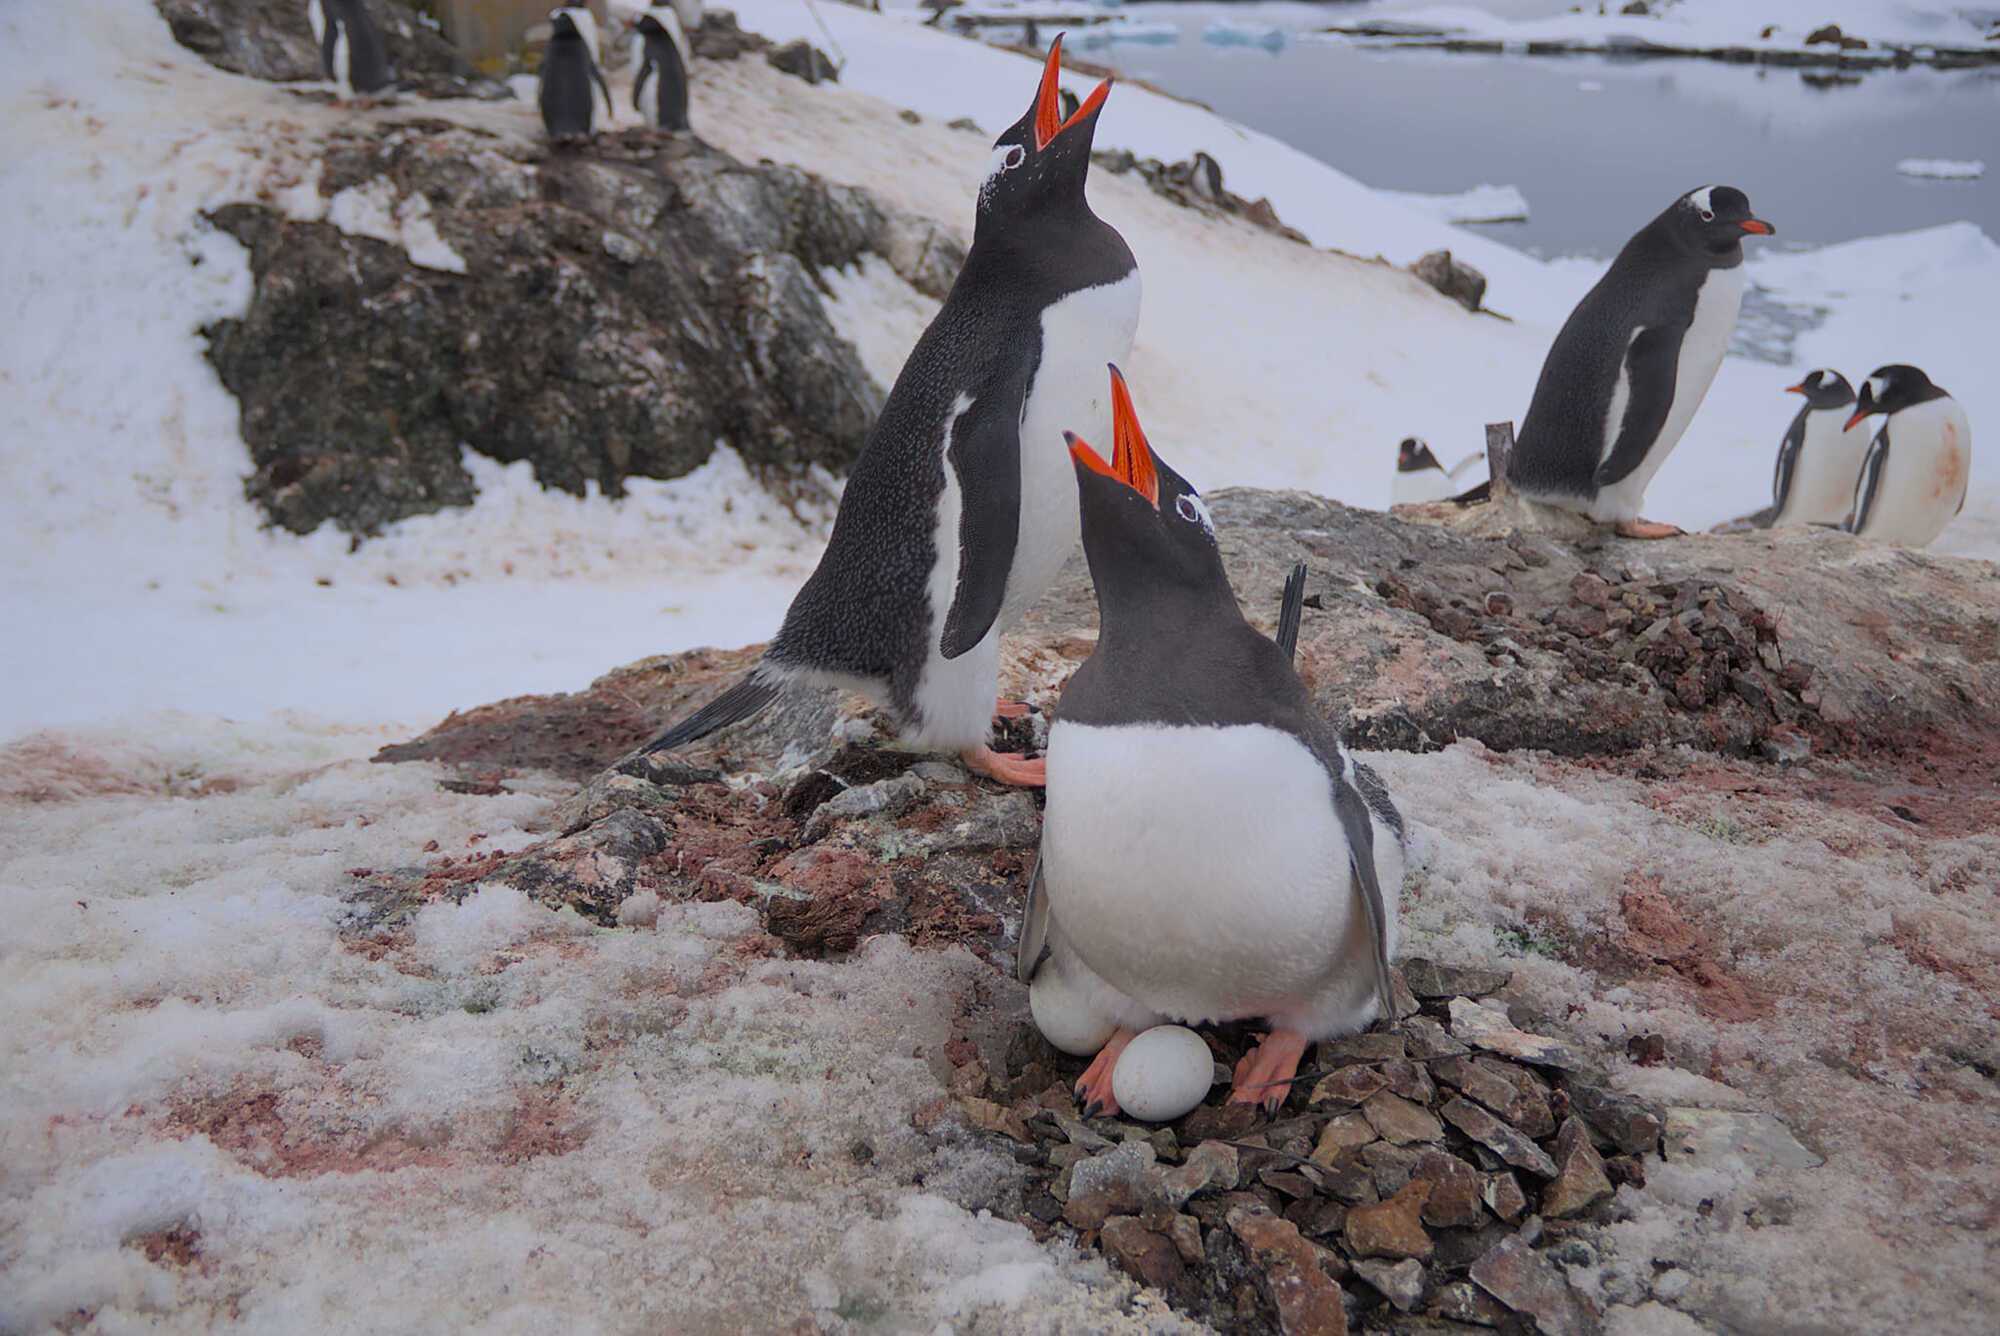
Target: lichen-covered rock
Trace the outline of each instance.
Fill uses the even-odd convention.
[[[274,82],[316,81],[323,78],[319,49],[313,38],[306,0],[155,0],[176,41],[224,70]],[[504,86],[480,77],[460,51],[400,0],[370,0],[369,9],[382,32],[388,60],[399,84],[430,97],[474,97],[497,99],[512,96]]]

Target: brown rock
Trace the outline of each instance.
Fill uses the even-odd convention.
[[[1572,1077],[1566,1087],[1573,1109],[1608,1143],[1628,1155],[1645,1154],[1658,1147],[1664,1120],[1641,1100],[1601,1085]]]
[[[1119,1215],[1104,1222],[1099,1236],[1104,1252],[1128,1275],[1159,1290],[1170,1291],[1180,1288],[1185,1280],[1185,1262],[1175,1244],[1166,1237],[1145,1228],[1137,1218]]]
[[[1534,1142],[1481,1107],[1463,1098],[1455,1098],[1441,1109],[1444,1119],[1515,1167],[1526,1169],[1544,1178],[1555,1178],[1557,1171],[1556,1165]]]
[[[1602,1161],[1581,1120],[1573,1117],[1566,1120],[1556,1138],[1555,1156],[1559,1169],[1558,1177],[1544,1190],[1541,1209],[1545,1217],[1560,1218],[1577,1214],[1613,1192]]]
[[[1509,970],[1443,965],[1421,957],[1405,959],[1402,966],[1406,980],[1413,994],[1420,999],[1447,999],[1453,997],[1479,998],[1500,991],[1513,977]],[[1488,594],[1489,606],[1493,596]]]
[[[1511,1310],[1532,1317],[1538,1330],[1546,1336],[1585,1336],[1598,1330],[1597,1318],[1556,1267],[1516,1234],[1505,1239],[1474,1263],[1469,1273],[1472,1280]]]
[[[1370,1032],[1320,1043],[1318,1051],[1319,1065],[1329,1068],[1402,1059],[1406,1057],[1404,1038],[1400,1033]]]
[[[1411,272],[1427,284],[1474,312],[1479,310],[1488,283],[1484,275],[1476,268],[1454,260],[1449,250],[1428,252],[1410,266]]]
[[[1205,1254],[1200,1224],[1194,1217],[1186,1214],[1176,1214],[1170,1222],[1167,1234],[1184,1260],[1189,1263],[1198,1263],[1204,1260]]]
[[[1452,1037],[1439,1023],[1427,1017],[1418,1017],[1405,1022],[1403,1029],[1409,1058],[1424,1061],[1469,1054],[1469,1046]]]
[[[1385,1090],[1369,1098],[1362,1106],[1362,1112],[1370,1126],[1386,1140],[1399,1145],[1440,1140],[1443,1135],[1443,1126],[1430,1111],[1419,1105]]]
[[[1413,1180],[1388,1201],[1350,1209],[1345,1224],[1345,1235],[1350,1252],[1360,1257],[1379,1257],[1424,1259],[1431,1255],[1433,1243],[1421,1224],[1421,1213],[1432,1189],[1431,1183]]]
[[[1400,1146],[1384,1141],[1376,1141],[1361,1149],[1360,1158],[1369,1169],[1378,1197],[1385,1199],[1393,1196],[1409,1182],[1421,1153],[1417,1148]]]
[[[1413,1311],[1423,1298],[1426,1278],[1423,1266],[1412,1258],[1393,1263],[1361,1259],[1353,1264],[1353,1272],[1378,1291],[1399,1311],[1407,1313]]]
[[[1425,1150],[1412,1170],[1412,1179],[1429,1182],[1431,1190],[1422,1212],[1423,1223],[1436,1227],[1470,1227],[1479,1224],[1483,1216],[1481,1204],[1482,1177],[1474,1168],[1455,1156],[1439,1150]]]
[[[1388,1089],[1396,1095],[1426,1106],[1435,1100],[1436,1090],[1427,1068],[1422,1064],[1406,1060],[1394,1059],[1379,1064],[1379,1069],[1388,1083]]]
[[[1510,1310],[1470,1282],[1460,1281],[1440,1287],[1430,1308],[1437,1316],[1448,1320],[1495,1328],[1508,1318]]]
[[[1354,1150],[1377,1139],[1377,1131],[1362,1113],[1346,1113],[1331,1119],[1323,1129],[1310,1158],[1322,1165],[1331,1166],[1346,1152]]]
[[[1300,1235],[1296,1226],[1280,1218],[1239,1208],[1229,1212],[1226,1223],[1263,1270],[1265,1285],[1278,1312],[1280,1329],[1287,1336],[1345,1336],[1348,1330],[1341,1286],[1322,1270],[1320,1250]]]
[[[1512,1172],[1503,1171],[1491,1175],[1484,1180],[1481,1196],[1487,1207],[1503,1220],[1512,1221],[1518,1218],[1527,1207],[1526,1196]]]
[[[1358,1105],[1365,1103],[1371,1096],[1387,1087],[1388,1081],[1381,1071],[1371,1066],[1355,1066],[1342,1067],[1321,1079],[1315,1087],[1309,1100],[1313,1105],[1329,1104]]]

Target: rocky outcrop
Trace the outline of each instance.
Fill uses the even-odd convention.
[[[701,464],[724,439],[761,470],[788,471],[816,463],[841,472],[860,450],[883,395],[831,325],[817,273],[874,251],[922,291],[942,296],[963,258],[959,243],[932,225],[789,166],[748,166],[691,138],[627,131],[579,149],[554,152],[437,121],[406,120],[338,141],[324,152],[315,207],[233,204],[212,220],[249,248],[255,289],[245,316],[208,327],[210,361],[242,406],[242,432],[255,466],[245,489],[275,524],[304,533],[327,521],[363,536],[396,519],[473,499],[460,447],[506,461],[529,460],[542,484],[580,494],[589,483],[615,496],[628,476],[676,477]]]
[[[309,22],[307,0],[155,0],[177,41],[223,70],[277,82],[309,82],[323,79],[320,57]],[[399,0],[370,0],[370,11],[383,32],[389,60],[400,85],[429,97],[476,97],[494,99],[512,96],[504,86],[480,77],[458,49]]]

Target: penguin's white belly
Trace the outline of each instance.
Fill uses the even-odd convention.
[[[1854,501],[1856,484],[1869,443],[1866,429],[1842,430],[1851,410],[1845,408],[1812,412],[1807,416],[1805,434],[1794,469],[1790,490],[1775,521],[1774,526],[1841,525],[1848,519]]]
[[[316,51],[322,47],[327,20],[320,0],[309,0],[308,17],[313,34]]]
[[[1348,845],[1334,808],[1329,776],[1310,750],[1291,735],[1265,726],[1092,726],[1058,721],[1051,731],[1043,853],[1052,924],[1090,970],[1148,1011],[1191,1022],[1265,1017],[1321,1036],[1364,1025],[1374,1009],[1372,949],[1367,919],[1352,887]],[[1393,925],[1399,885],[1382,886]]]
[[[1052,582],[1080,541],[1079,501],[1075,472],[1063,433],[1075,432],[1109,459],[1112,449],[1108,365],[1129,358],[1140,310],[1141,282],[1136,268],[1119,281],[1071,293],[1042,312],[1042,352],[1023,413],[1020,443],[1022,480],[1020,521],[1014,559],[995,631],[1012,627]]]
[[[1922,547],[1933,541],[1961,508],[1969,483],[1972,440],[1968,420],[1959,404],[1949,397],[1932,400],[1894,414],[1886,427],[1891,447],[1865,523],[1856,531],[1866,539]]]
[[[333,50],[333,60],[335,76],[342,98],[351,101],[355,92],[352,75],[350,42],[348,26],[343,24],[338,27]]]
[[[1705,397],[1727,349],[1738,318],[1746,277],[1743,264],[1732,268],[1711,270],[1698,291],[1693,319],[1680,344],[1672,402],[1661,429],[1639,465],[1624,479],[1599,491],[1589,512],[1592,519],[1604,522],[1637,518],[1649,483],[1675,447]],[[1618,437],[1631,391],[1629,360],[1621,366],[1605,428],[1605,439],[1599,462],[1608,457]]]
[[[1424,469],[1413,472],[1396,471],[1392,485],[1392,505],[1414,504],[1441,501],[1453,494],[1452,480],[1440,469]]]

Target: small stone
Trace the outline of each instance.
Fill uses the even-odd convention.
[[[1361,1149],[1360,1158],[1367,1165],[1378,1197],[1386,1199],[1402,1189],[1410,1180],[1421,1153],[1419,1150],[1378,1140]]]
[[[1555,1157],[1559,1170],[1557,1177],[1544,1191],[1541,1207],[1543,1216],[1560,1218],[1577,1214],[1613,1192],[1602,1161],[1581,1120],[1573,1117],[1566,1120],[1556,1138]]]
[[[1482,1185],[1481,1196],[1487,1207],[1503,1220],[1510,1222],[1520,1217],[1527,1207],[1526,1196],[1512,1172],[1501,1171],[1488,1176]]]
[[[922,123],[922,118],[920,114],[912,109],[906,108],[899,110],[899,118],[908,124],[916,125]]]
[[[1429,1258],[1434,1245],[1420,1222],[1422,1209],[1430,1194],[1431,1184],[1413,1180],[1391,1199],[1375,1204],[1355,1207],[1349,1211],[1345,1225],[1345,1236],[1350,1252],[1358,1257]]]
[[[1403,1036],[1395,1033],[1371,1032],[1320,1043],[1318,1053],[1319,1065],[1328,1068],[1342,1067],[1359,1063],[1374,1063],[1403,1059],[1407,1056]]]
[[[1474,1263],[1469,1273],[1474,1282],[1513,1311],[1531,1316],[1543,1336],[1582,1336],[1597,1329],[1595,1318],[1561,1272],[1518,1234],[1506,1238]]]
[[[1565,1045],[1554,1039],[1526,1033],[1515,1028],[1504,1013],[1463,998],[1454,998],[1450,1004],[1451,1029],[1454,1036],[1478,1047],[1526,1062],[1561,1068],[1573,1068],[1583,1064]]]
[[[1437,1022],[1427,1017],[1417,1017],[1406,1022],[1403,1027],[1409,1057],[1420,1062],[1468,1054],[1471,1050],[1469,1046],[1454,1038]]]
[[[1448,1320],[1495,1328],[1509,1318],[1509,1309],[1470,1282],[1458,1281],[1440,1288],[1434,1298],[1431,1309],[1437,1316]]]
[[[1133,1216],[1117,1216],[1103,1223],[1099,1238],[1104,1251],[1122,1270],[1135,1279],[1164,1291],[1178,1289],[1185,1280],[1185,1262],[1175,1244],[1163,1235],[1147,1229]]]
[[[1385,1139],[1399,1145],[1440,1140],[1443,1135],[1443,1126],[1430,1111],[1419,1105],[1386,1090],[1369,1098],[1361,1109],[1370,1126]]]
[[[1451,1100],[1441,1111],[1445,1119],[1469,1137],[1499,1155],[1505,1162],[1551,1179],[1558,1173],[1554,1162],[1531,1140],[1481,1107],[1461,1097]]]
[[[1656,1277],[1653,1283],[1653,1295],[1665,1302],[1672,1302],[1684,1296],[1691,1283],[1691,1274],[1685,1270],[1678,1268],[1669,1268]]]
[[[812,84],[838,81],[838,72],[831,59],[802,38],[768,50],[765,59],[772,67]]]
[[[1231,1191],[1238,1184],[1239,1156],[1236,1148],[1218,1141],[1206,1141],[1189,1151],[1184,1162],[1178,1167],[1164,1171],[1161,1177],[1164,1184],[1166,1199],[1176,1210],[1191,1197],[1209,1190]]]
[[[1572,1108],[1603,1138],[1617,1149],[1629,1155],[1646,1154],[1659,1144],[1663,1126],[1662,1118],[1642,1101],[1599,1084],[1571,1077],[1566,1086]]]
[[[1348,1330],[1341,1286],[1321,1269],[1321,1251],[1303,1237],[1291,1222],[1238,1207],[1227,1214],[1226,1223],[1263,1269],[1265,1282],[1278,1313],[1280,1331],[1287,1336],[1345,1336]]]
[[[1483,1184],[1481,1174],[1462,1160],[1444,1151],[1426,1150],[1420,1154],[1412,1172],[1412,1179],[1431,1183],[1431,1190],[1422,1212],[1424,1224],[1439,1228],[1470,1227],[1478,1225],[1483,1218],[1481,1202]]]
[[[1320,1170],[1324,1190],[1329,1196],[1349,1205],[1374,1203],[1383,1195],[1377,1188],[1374,1172],[1357,1154],[1349,1151],[1332,1164],[1324,1167]]]
[[[1426,1276],[1423,1266],[1416,1260],[1406,1259],[1392,1264],[1374,1260],[1358,1260],[1353,1265],[1353,1272],[1378,1291],[1399,1311],[1407,1313],[1414,1310],[1423,1297]]]
[[[1110,1216],[1137,1212],[1145,1202],[1146,1171],[1154,1166],[1155,1154],[1148,1142],[1130,1142],[1076,1164],[1071,1170],[1064,1218],[1079,1229],[1099,1229]]]
[[[1315,1186],[1302,1175],[1283,1170],[1273,1168],[1261,1171],[1258,1176],[1259,1181],[1285,1197],[1297,1200],[1308,1198],[1314,1194]]]
[[[1435,1101],[1436,1088],[1425,1065],[1405,1060],[1390,1060],[1380,1064],[1379,1068],[1387,1081],[1389,1091],[1408,1100],[1427,1105]]]
[[[1759,743],[1760,750],[1767,759],[1781,765],[1799,764],[1811,758],[1812,752],[1812,740],[1806,733],[1795,724],[1780,724],[1770,729]]]
[[[1597,1265],[1599,1260],[1598,1252],[1587,1240],[1580,1238],[1570,1238],[1552,1244],[1543,1250],[1545,1255],[1553,1262],[1560,1266],[1589,1268]]]
[[[1179,1125],[1183,1135],[1190,1140],[1231,1139],[1240,1137],[1256,1123],[1260,1115],[1259,1107],[1246,1103],[1204,1104],[1189,1114]]]
[[[1308,1238],[1321,1238],[1341,1231],[1348,1208],[1339,1202],[1322,1199],[1296,1202],[1287,1209],[1286,1215]]]
[[[1183,1260],[1190,1263],[1203,1262],[1205,1255],[1200,1225],[1194,1217],[1186,1214],[1176,1214],[1170,1222],[1167,1233]]]
[[[961,116],[947,122],[947,128],[954,130],[980,134],[984,134],[978,122],[972,118]]]
[[[1432,1070],[1439,1079],[1506,1118],[1520,1097],[1520,1090],[1513,1083],[1487,1067],[1466,1058],[1453,1058],[1439,1061],[1432,1065]]]
[[[1309,1100],[1313,1105],[1328,1104],[1361,1105],[1388,1085],[1387,1078],[1375,1067],[1358,1065],[1341,1068],[1322,1078],[1314,1088]]]
[[[1479,311],[1487,285],[1486,277],[1474,267],[1454,261],[1449,250],[1440,250],[1427,253],[1410,266],[1411,272],[1418,278],[1472,311]]]
[[[1359,1148],[1377,1139],[1377,1133],[1367,1118],[1360,1113],[1346,1113],[1331,1119],[1323,1129],[1310,1158],[1324,1166],[1332,1166],[1342,1154]]]
[[[1664,1130],[1666,1159],[1671,1163],[1735,1171],[1745,1176],[1769,1169],[1817,1167],[1825,1160],[1799,1143],[1782,1121],[1769,1114],[1673,1107],[1667,1111]]]
[[[1454,997],[1483,997],[1501,990],[1511,981],[1512,971],[1486,968],[1447,966],[1419,957],[1413,957],[1404,961],[1403,970],[1412,993],[1420,999],[1446,999]]]

